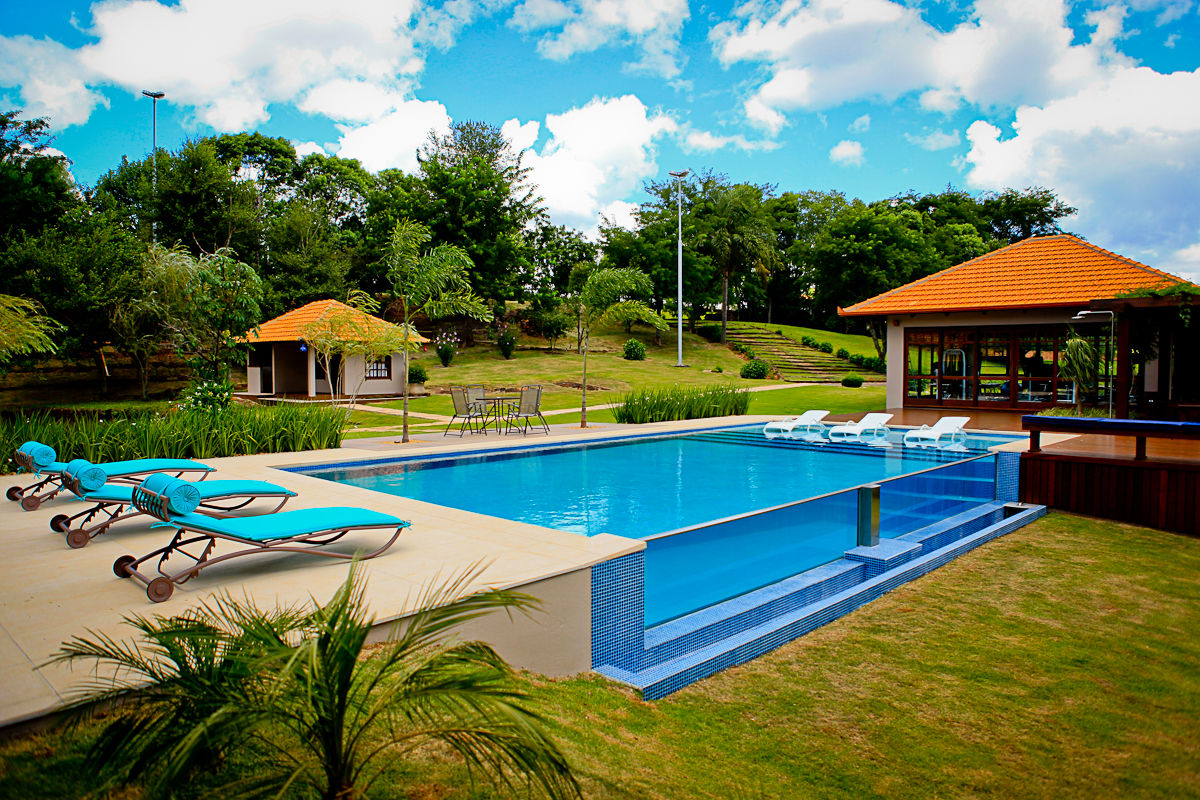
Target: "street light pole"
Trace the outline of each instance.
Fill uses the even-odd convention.
[[[156,113],[157,101],[165,97],[165,92],[153,92],[143,89],[141,94],[152,99],[152,156],[153,160],[152,183],[153,193],[157,201],[157,155],[156,132]],[[152,220],[152,242],[156,243],[156,218]]]
[[[1108,399],[1108,416],[1112,419],[1113,411],[1113,391],[1111,369],[1112,360],[1115,356],[1115,313],[1110,310],[1082,310],[1071,319],[1080,320],[1092,315],[1107,314],[1110,320],[1110,332],[1108,352],[1106,359],[1106,384]]]
[[[677,367],[685,367],[682,360],[683,344],[682,318],[683,314],[682,279],[683,272],[682,267],[682,178],[688,174],[688,170],[677,172],[668,173],[677,179],[677,216],[678,220],[677,237]]]

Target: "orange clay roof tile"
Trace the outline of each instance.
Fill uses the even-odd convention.
[[[1186,282],[1179,278],[1103,249],[1069,234],[1032,237],[896,288],[839,311],[842,316],[869,316],[886,314],[1081,306],[1098,299],[1109,299],[1139,289],[1164,287]]]
[[[334,314],[347,314],[368,319],[372,325],[390,326],[393,324],[335,300],[324,300],[311,302],[260,325],[257,332],[251,331],[246,335],[249,342],[269,342],[298,341],[304,338],[302,332],[306,326],[326,316]],[[429,340],[413,331],[414,340],[418,342],[428,342]]]

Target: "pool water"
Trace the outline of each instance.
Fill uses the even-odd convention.
[[[857,508],[854,494],[823,495],[979,456],[989,447],[1016,437],[970,437],[966,446],[951,452],[914,448],[852,444],[818,444],[762,437],[760,425],[682,434],[460,455],[448,458],[413,458],[365,465],[294,468],[305,474],[436,504],[588,536],[604,532],[648,540],[645,556],[645,621],[648,627],[837,559],[853,545]],[[742,517],[751,512],[820,497],[814,501],[760,515]]]
[[[437,504],[588,536],[603,532],[638,538],[836,491],[975,455],[1005,439],[975,439],[964,452],[947,453],[903,447],[881,448],[858,445],[815,446],[789,440],[765,440],[757,426],[670,436],[431,459],[398,461],[358,468],[305,469],[306,474]]]

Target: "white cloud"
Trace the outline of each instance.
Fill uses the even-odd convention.
[[[315,142],[292,142],[298,157],[303,158],[311,154],[329,155],[325,147]]]
[[[26,37],[0,38],[0,80],[19,87],[26,102],[41,94],[47,81],[57,84],[56,124],[83,123],[100,97],[94,87],[115,86],[134,93],[147,88],[166,92],[167,101],[194,107],[197,119],[221,131],[241,130],[266,121],[272,103],[300,103],[317,114],[332,110],[338,119],[367,119],[366,111],[356,111],[334,96],[337,89],[352,89],[360,96],[406,95],[424,63],[415,51],[410,26],[412,0],[364,0],[352,3],[330,3],[325,0],[185,0],[170,6],[149,0],[104,0],[92,6],[92,25],[83,32],[97,40],[74,51],[50,40],[36,43]],[[37,61],[29,58],[32,43],[40,52]]]
[[[775,150],[782,146],[779,142],[768,140],[751,140],[741,134],[724,136],[701,130],[688,130],[682,133],[681,145],[684,151],[689,153],[706,152],[712,152],[727,147],[732,146],[747,152]]]
[[[536,120],[521,124],[517,118],[506,121],[501,127],[501,132],[510,143],[515,152],[520,152],[534,146],[540,133],[540,125]]]
[[[338,125],[342,134],[336,146],[337,156],[358,159],[370,172],[388,168],[400,168],[408,173],[417,169],[416,151],[426,140],[431,129],[441,134],[449,130],[450,118],[442,103],[431,101],[409,100],[378,120],[360,126]]]
[[[1124,7],[1112,6],[1087,14],[1087,24],[1095,29],[1089,40],[1073,45],[1075,34],[1066,19],[1066,0],[978,0],[971,18],[945,33],[925,22],[918,8],[887,0],[795,0],[778,4],[749,4],[741,9],[739,18],[715,25],[709,35],[718,59],[727,64],[745,61],[765,64],[768,77],[749,94],[744,105],[747,118],[775,133],[783,126],[785,112],[801,109],[814,111],[858,100],[891,100],[917,92],[925,109],[950,112],[964,102],[988,108],[1043,102],[1089,85],[1115,67],[1132,65],[1113,45],[1123,34]]]
[[[1078,217],[1066,223],[1103,246],[1160,267],[1160,259],[1182,259],[1200,239],[1200,108],[1193,100],[1200,95],[1200,70],[1163,75],[1144,67],[1121,69],[1109,79],[1040,107],[1026,106],[1016,111],[1012,136],[1004,139],[998,127],[983,121],[974,122],[966,131],[970,149],[963,162],[971,166],[966,179],[972,187],[984,189],[1037,185],[1053,188],[1062,199],[1079,208]]]
[[[629,213],[627,198],[644,180],[659,171],[655,159],[655,141],[663,136],[675,133],[679,126],[667,116],[651,111],[633,94],[615,98],[594,98],[584,106],[546,116],[545,127],[551,137],[539,150],[528,150],[524,163],[532,169],[532,182],[537,184],[551,217],[559,224],[565,224],[588,231],[594,231],[602,214],[623,220]]]
[[[0,37],[0,85],[19,87],[22,109],[26,118],[50,116],[55,130],[84,123],[97,105],[109,105],[104,97],[87,86],[84,79],[86,73],[75,52],[55,41],[22,36]]]
[[[841,140],[830,150],[829,158],[832,163],[844,166],[861,166],[865,163],[864,146],[859,142],[851,140]]]
[[[689,15],[687,0],[583,0],[571,5],[555,0],[525,0],[515,10],[510,22],[513,27],[528,33],[544,32],[538,43],[538,52],[546,58],[563,61],[578,53],[593,51],[611,43],[632,43],[640,49],[642,58],[627,67],[672,79],[680,73],[679,35]]]
[[[338,78],[318,85],[307,92],[299,101],[298,108],[306,113],[323,115],[344,122],[368,122],[382,118],[401,106],[406,99],[403,93],[379,84],[357,79]]]
[[[851,132],[860,133],[868,131],[870,127],[871,119],[870,114],[864,114],[854,120],[848,128]]]
[[[905,134],[906,140],[926,150],[934,151],[953,147],[958,145],[961,140],[959,133],[955,131],[947,132],[936,130],[924,135]]]

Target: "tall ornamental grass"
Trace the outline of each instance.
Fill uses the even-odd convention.
[[[228,456],[334,448],[340,446],[347,420],[346,410],[325,406],[280,405],[268,407],[233,406],[217,412],[196,410],[159,414],[81,415],[73,419],[56,419],[44,412],[0,419],[0,473],[12,472],[16,468],[10,454],[23,442],[33,440],[54,447],[61,462],[83,457],[93,463],[142,458],[215,458]]]
[[[621,404],[613,409],[616,422],[637,424],[677,420],[747,414],[750,400],[748,391],[724,385],[708,387],[675,387],[664,389],[647,389],[630,391],[622,397]]]

